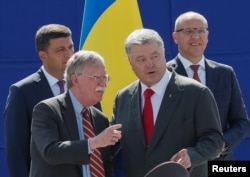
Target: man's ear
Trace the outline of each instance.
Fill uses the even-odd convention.
[[[172,37],[175,43],[178,44],[177,35],[176,31],[175,33],[174,31],[172,34]]]
[[[79,82],[78,78],[76,74],[72,74],[70,78],[72,83],[74,84],[72,85],[78,85],[79,83]]]
[[[45,51],[39,51],[38,54],[40,58],[43,62],[47,59],[47,55]]]

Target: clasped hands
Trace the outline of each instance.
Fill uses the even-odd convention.
[[[121,130],[118,130],[123,126],[120,124],[117,124],[110,126],[101,132],[101,133],[94,137],[90,138],[90,146],[91,150],[93,150],[97,148],[105,147],[107,146],[116,144],[121,138],[122,137],[121,132]]]

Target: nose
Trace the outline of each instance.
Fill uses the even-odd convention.
[[[74,49],[72,48],[65,50],[64,57],[68,59],[74,54]]]
[[[105,87],[107,84],[108,83],[104,80],[106,79],[101,79],[98,84],[99,85]]]
[[[200,36],[199,32],[196,30],[194,30],[191,35],[192,38],[199,38]]]
[[[153,58],[149,58],[147,61],[146,65],[149,69],[150,68],[154,65],[154,61],[155,62]]]

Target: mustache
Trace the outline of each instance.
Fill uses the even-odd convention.
[[[95,91],[100,92],[104,92],[106,89],[106,87],[99,86],[97,87],[96,87]]]

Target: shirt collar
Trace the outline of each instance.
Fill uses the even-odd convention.
[[[82,111],[84,107],[83,108],[83,104],[82,106],[81,104],[74,95],[70,89],[69,88],[69,93],[73,106],[74,110],[76,114],[81,114]]]
[[[154,85],[150,87],[154,92],[156,94],[160,96],[164,94],[165,89],[167,85],[168,84],[172,74],[169,70],[166,69],[166,71],[162,78],[159,82]],[[142,90],[141,94],[143,95],[144,91],[148,88],[146,85],[141,82],[140,81]]]
[[[186,70],[191,66],[189,65],[193,65],[194,64],[187,59],[182,56],[181,55],[179,52],[178,57],[181,61],[183,65]],[[201,59],[197,64],[198,66],[199,64],[201,68],[205,70],[205,59],[204,54]]]
[[[41,68],[44,73],[45,76],[48,81],[49,85],[52,86],[56,84],[57,84],[58,81],[59,80],[47,72],[45,68],[44,67],[43,65]],[[64,78],[63,80],[65,80]]]

